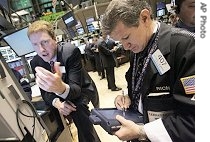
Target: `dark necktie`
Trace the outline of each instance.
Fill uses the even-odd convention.
[[[54,65],[54,61],[50,61],[51,71],[53,73],[55,73]]]

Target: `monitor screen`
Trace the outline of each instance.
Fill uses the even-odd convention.
[[[82,28],[78,28],[77,31],[78,35],[81,35],[85,33],[83,28],[81,27]]]
[[[95,21],[93,17],[88,18],[86,20],[86,24],[88,25],[92,24],[93,21]]]
[[[165,9],[165,2],[157,2],[156,5],[156,10]]]
[[[92,32],[96,30],[95,29],[93,25],[94,24],[89,24],[91,25],[87,25],[88,31],[88,32]]]
[[[165,15],[165,9],[161,9],[157,11],[157,17],[159,17]]]
[[[64,22],[67,27],[72,27],[76,25],[77,25],[77,21],[72,11],[69,11],[69,12],[62,16],[62,18]]]
[[[9,34],[4,36],[3,38],[5,41],[14,51],[19,57],[23,56],[32,52],[34,52],[33,46],[32,45],[27,35],[28,26],[24,28],[20,29],[13,32]]]

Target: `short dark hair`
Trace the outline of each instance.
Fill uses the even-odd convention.
[[[140,12],[144,9],[148,9],[150,11],[151,15],[150,16],[152,20],[153,18],[151,6],[145,1],[143,0],[112,0],[109,4],[106,10],[105,9],[105,14],[103,15],[101,23],[102,23],[102,33],[106,35],[110,35],[111,31],[112,32],[116,25],[119,21],[123,22],[123,24],[129,27],[138,27],[139,23],[139,16]]]
[[[175,5],[175,13],[178,14],[180,13],[180,8],[182,4],[185,0],[176,0],[175,3],[176,7]]]

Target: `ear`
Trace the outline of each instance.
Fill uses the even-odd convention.
[[[140,13],[140,21],[145,24],[146,23],[150,21],[151,19],[150,15],[151,15],[150,11],[147,9],[143,9]]]

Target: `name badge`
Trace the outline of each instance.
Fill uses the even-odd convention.
[[[155,121],[156,120],[160,118],[163,118],[161,119],[168,117],[166,116],[170,115],[174,113],[173,110],[169,110],[171,111],[162,111],[158,112],[154,111],[147,111],[149,122]]]
[[[158,48],[154,53],[153,53],[151,58],[160,75],[162,75],[169,70],[170,70],[170,67],[164,56],[162,54]]]
[[[66,73],[65,66],[60,66],[59,68],[61,73]]]

